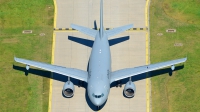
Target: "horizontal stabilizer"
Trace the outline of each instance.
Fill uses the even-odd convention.
[[[98,31],[96,30],[85,27],[73,24],[71,24],[71,26],[72,28],[77,30],[85,34],[95,38],[96,35]]]
[[[116,35],[125,31],[133,27],[133,24],[128,24],[130,25],[127,25],[119,27],[106,31],[108,37],[110,37]]]

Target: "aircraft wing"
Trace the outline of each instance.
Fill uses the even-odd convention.
[[[111,83],[115,81],[119,80],[133,76],[135,76],[139,74],[145,73],[151,71],[152,71],[166,67],[181,63],[185,62],[188,59],[186,58],[181,58],[183,59],[179,59],[170,61],[162,62],[154,64],[153,64],[142,66],[137,67],[133,68],[128,68],[120,70],[115,71],[111,73]]]
[[[60,66],[54,65],[49,64],[35,61],[28,60],[14,57],[14,60],[17,62],[32,66],[46,70],[57,73],[67,76],[83,81],[87,82],[88,72],[81,70],[73,68],[68,68]]]
[[[96,30],[95,30],[85,27],[73,24],[71,24],[71,26],[72,28],[77,30],[85,34],[95,38],[96,35],[98,31]]]
[[[133,24],[128,24],[130,25],[127,25],[119,27],[106,31],[106,32],[109,38],[110,37],[116,35],[129,29],[133,27]]]

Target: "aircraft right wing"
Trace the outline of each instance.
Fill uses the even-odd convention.
[[[137,67],[133,68],[128,68],[120,70],[115,71],[111,73],[111,80],[110,84],[111,83],[115,81],[119,80],[133,76],[144,73],[151,71],[152,71],[166,67],[181,63],[185,62],[188,59],[186,58],[181,58],[183,59],[179,59],[170,61],[162,62],[154,64],[153,64],[142,66]]]
[[[20,58],[13,57],[15,58],[13,59],[17,62],[32,66],[46,70],[57,73],[67,76],[87,82],[88,72],[81,70],[73,68],[68,68],[60,66],[54,65],[49,64],[35,61],[28,60]]]
[[[96,30],[85,27],[74,24],[71,24],[71,26],[72,28],[77,30],[85,34],[95,38],[96,35],[98,31]]]
[[[133,24],[128,24],[130,25],[127,25],[119,27],[106,31],[108,37],[110,37],[116,35],[129,29],[133,27]]]

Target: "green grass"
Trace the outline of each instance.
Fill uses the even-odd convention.
[[[18,63],[13,60],[14,55],[18,57],[50,63],[51,59],[52,32],[53,30],[53,14],[54,8],[52,0],[35,0],[31,1],[23,0],[0,0],[0,103],[0,112],[38,112],[47,111],[48,109],[49,82],[49,79],[36,75],[29,73],[27,77],[24,72],[19,70],[13,69],[13,65],[22,67],[26,66]],[[22,30],[33,30],[33,34],[22,34]],[[40,36],[39,33],[45,33],[45,36]],[[45,74],[42,71],[38,74]],[[49,75],[49,73],[46,74]]]
[[[150,47],[151,55],[151,63],[153,63],[175,59],[179,58],[188,57],[188,61],[184,64],[184,68],[178,71],[173,72],[172,77],[167,74],[157,76],[152,78],[152,111],[155,112],[198,112],[200,109],[200,88],[198,87],[200,84],[200,58],[200,12],[199,11],[200,3],[198,0],[157,0],[155,1],[151,1],[150,10],[150,35],[151,43],[150,41],[151,49]],[[176,29],[177,33],[166,33],[165,30],[171,28]],[[176,43],[181,43],[184,45],[178,47],[173,45]],[[163,36],[158,36],[157,33],[163,33]]]

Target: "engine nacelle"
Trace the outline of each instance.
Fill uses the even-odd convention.
[[[136,88],[135,84],[131,81],[128,81],[125,86],[123,92],[124,90],[124,95],[129,98],[134,97],[134,96],[136,92]]]
[[[26,70],[29,70],[30,66],[28,65],[26,65]]]
[[[74,90],[75,92],[74,84],[70,81],[68,81],[64,84],[63,89],[62,91],[64,96],[69,98],[73,96],[74,94]]]
[[[173,64],[171,67],[172,72],[174,69],[175,71],[175,66]]]

